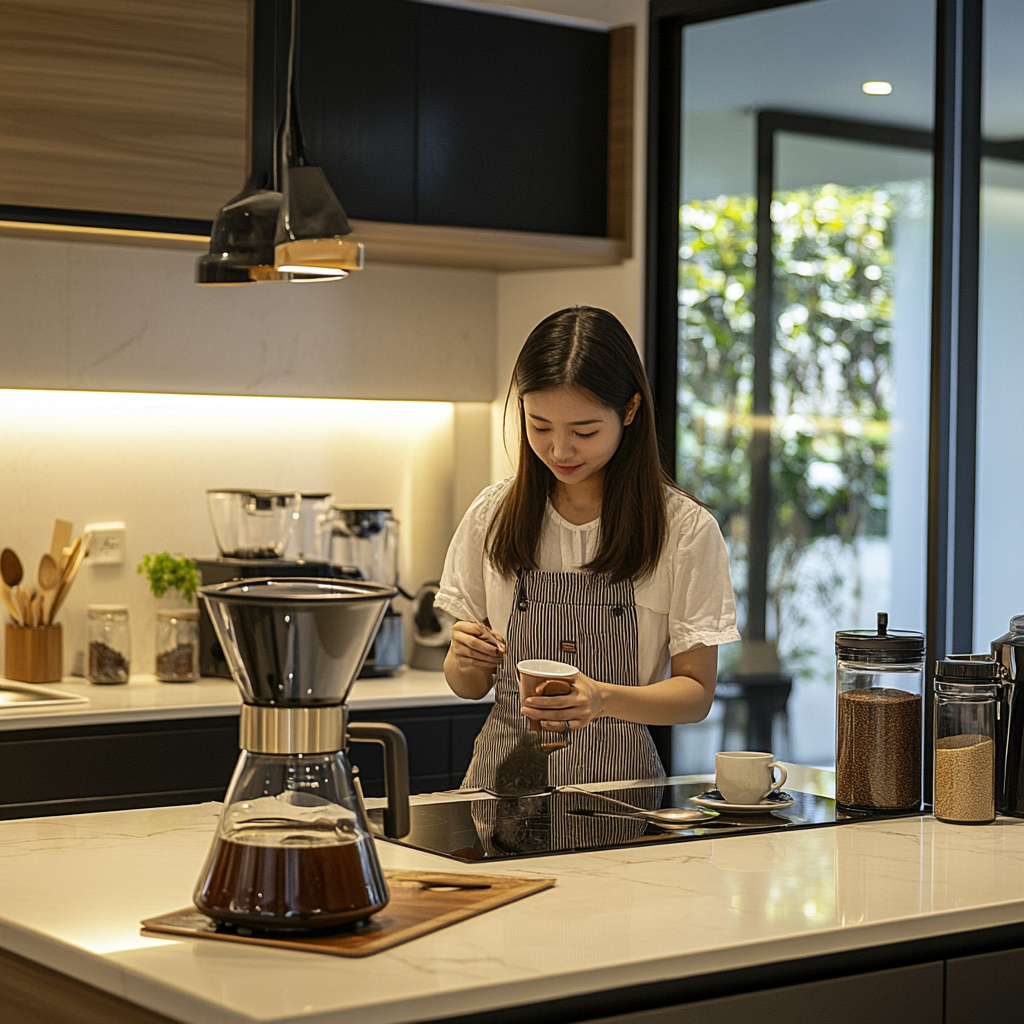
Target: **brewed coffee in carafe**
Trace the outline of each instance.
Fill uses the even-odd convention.
[[[237,581],[201,589],[244,700],[240,721],[242,752],[228,790],[214,840],[194,895],[195,906],[222,924],[272,932],[304,932],[353,924],[382,909],[390,898],[360,796],[344,748],[352,732],[383,743],[390,766],[389,819],[392,823],[408,821],[408,780],[403,737],[394,727],[364,723],[346,729],[345,698],[395,589],[375,584],[333,581],[269,579]]]

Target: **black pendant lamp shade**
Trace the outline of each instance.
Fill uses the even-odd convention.
[[[363,269],[363,244],[345,238],[352,230],[342,207],[321,168],[307,163],[299,124],[295,77],[298,25],[298,0],[291,0],[291,33],[288,59],[284,115],[277,149],[283,198],[277,223],[275,242],[275,268],[282,273],[346,276],[348,271]]]
[[[267,187],[266,175],[253,175],[243,190],[221,209],[213,226],[209,253],[196,262],[196,283],[210,285],[248,284],[257,281],[319,282],[344,278],[350,270],[363,268],[363,244],[343,237],[352,233],[346,215],[320,167],[305,163],[294,85],[297,38],[297,0],[291,0],[291,31],[289,43],[285,111],[276,142],[272,188]]]
[[[276,230],[275,265],[280,272],[317,273],[362,269],[364,252],[362,243],[343,238],[352,231],[344,211],[320,167],[308,165],[287,166],[283,172],[283,196]]]
[[[199,258],[196,265],[196,283],[207,285],[246,284],[261,280],[281,280],[281,274],[274,269],[274,242],[282,197],[281,193],[263,187],[263,181],[254,176],[240,193],[231,199],[219,212],[213,226],[209,253]]]

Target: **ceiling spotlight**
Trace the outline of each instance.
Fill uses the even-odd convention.
[[[862,84],[862,91],[869,95],[877,95],[882,96],[891,94],[893,90],[891,83],[884,81],[867,81]]]

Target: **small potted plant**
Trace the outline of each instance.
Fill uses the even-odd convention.
[[[137,573],[146,575],[150,583],[150,588],[155,597],[160,598],[175,590],[190,607],[157,610],[155,673],[157,680],[167,682],[191,682],[199,677],[198,609],[191,607],[199,584],[199,576],[195,561],[185,557],[176,557],[167,552],[145,555],[137,568]]]

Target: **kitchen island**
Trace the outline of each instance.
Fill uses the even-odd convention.
[[[472,870],[557,879],[555,888],[371,957],[357,960],[202,940],[151,939],[139,936],[140,919],[188,906],[220,808],[206,805],[0,822],[0,948],[0,1004],[19,1008],[11,1020],[69,1024],[97,1020],[214,1024],[256,1021],[379,1024],[464,1018],[466,1022],[619,1020],[640,1022],[857,1021],[945,1024],[1021,1019],[1016,983],[1024,958],[1024,820],[1002,819],[986,827],[949,826],[926,816],[813,829],[529,858],[476,865]],[[452,860],[378,841],[381,859],[388,868],[466,870]],[[789,789],[813,784],[817,775],[794,772]]]
[[[206,677],[193,683],[162,683],[144,674],[123,685],[105,686],[70,677],[48,687],[87,700],[82,703],[37,708],[16,706],[0,710],[0,818],[7,818],[188,803],[221,799],[238,755],[239,690],[232,680]],[[348,704],[353,721],[383,720],[401,727],[408,740],[413,791],[433,791],[458,785],[467,766],[476,735],[493,702],[493,694],[480,701],[466,701],[451,692],[441,673],[403,669],[393,677],[356,680]],[[377,745],[354,746],[353,759],[360,767],[368,794],[383,793],[383,766]]]

